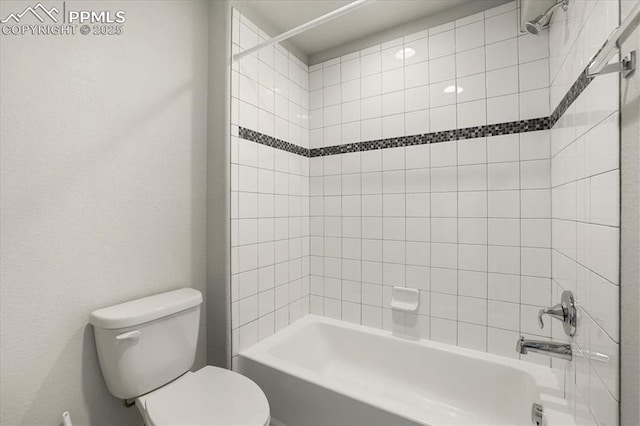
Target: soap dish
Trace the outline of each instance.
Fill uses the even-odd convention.
[[[419,291],[416,289],[407,288],[403,287],[393,287],[392,291],[391,308],[398,310],[412,312],[417,310],[419,306]]]

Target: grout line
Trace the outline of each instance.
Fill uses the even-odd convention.
[[[484,351],[489,352],[489,326],[488,328],[489,321],[488,314],[489,310],[488,305],[488,286],[489,252],[489,248],[488,244],[489,240],[488,223],[488,217],[486,223],[487,238],[486,241],[487,245],[486,252],[486,259],[487,271],[486,275],[487,283],[487,290],[485,304],[485,346]],[[487,164],[485,168],[485,180],[487,187],[486,195],[487,197],[487,216],[488,214],[488,199],[489,193],[488,189],[489,181],[489,167],[488,145],[486,137],[485,140],[485,152]],[[516,56],[518,64],[518,71],[520,68],[518,44],[519,46],[518,38],[516,38]],[[485,121],[488,122],[489,118],[488,106],[485,100]],[[485,72],[487,72],[487,59],[486,44],[484,57],[485,63]],[[486,86],[486,76],[485,78],[485,94],[489,93]],[[460,213],[458,210],[458,217],[460,217]],[[517,12],[518,16],[521,15]]]

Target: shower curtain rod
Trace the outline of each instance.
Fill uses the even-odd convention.
[[[272,45],[292,37],[331,20],[348,13],[376,0],[357,0],[340,8],[334,10],[326,14],[285,32],[277,36],[267,40],[252,47],[244,50],[232,56],[233,60],[236,61],[261,49]]]
[[[623,77],[627,77],[635,70],[636,64],[636,51],[631,51],[628,56],[624,58],[619,62],[608,64],[611,59],[617,52],[621,44],[631,33],[638,25],[640,21],[640,1],[638,1],[634,7],[629,13],[626,18],[614,32],[610,36],[605,43],[594,56],[591,61],[587,72],[589,77],[615,72],[621,72]]]

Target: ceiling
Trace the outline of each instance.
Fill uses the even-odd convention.
[[[389,29],[410,21],[414,21],[427,16],[437,14],[446,10],[473,3],[476,10],[481,2],[489,5],[497,1],[465,0],[377,0],[353,11],[289,39],[289,43],[304,55],[311,56]],[[247,11],[250,18],[260,26],[267,24],[271,32],[282,33],[352,2],[349,0],[237,0],[243,11]]]

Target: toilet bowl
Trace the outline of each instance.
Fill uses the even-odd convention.
[[[189,372],[167,385],[157,390],[136,398],[135,402],[143,417],[147,426],[187,424],[192,425],[251,425],[268,426],[270,419],[268,402],[263,392],[254,382],[242,375],[215,366],[207,366],[195,372]]]
[[[111,394],[130,403],[133,399],[147,425],[224,425],[267,426],[270,421],[269,404],[262,390],[248,378],[232,371],[212,366],[207,366],[195,372],[190,371],[195,359],[202,295],[196,289],[184,288],[131,301],[94,311],[89,318],[94,328],[98,356],[103,376]]]

